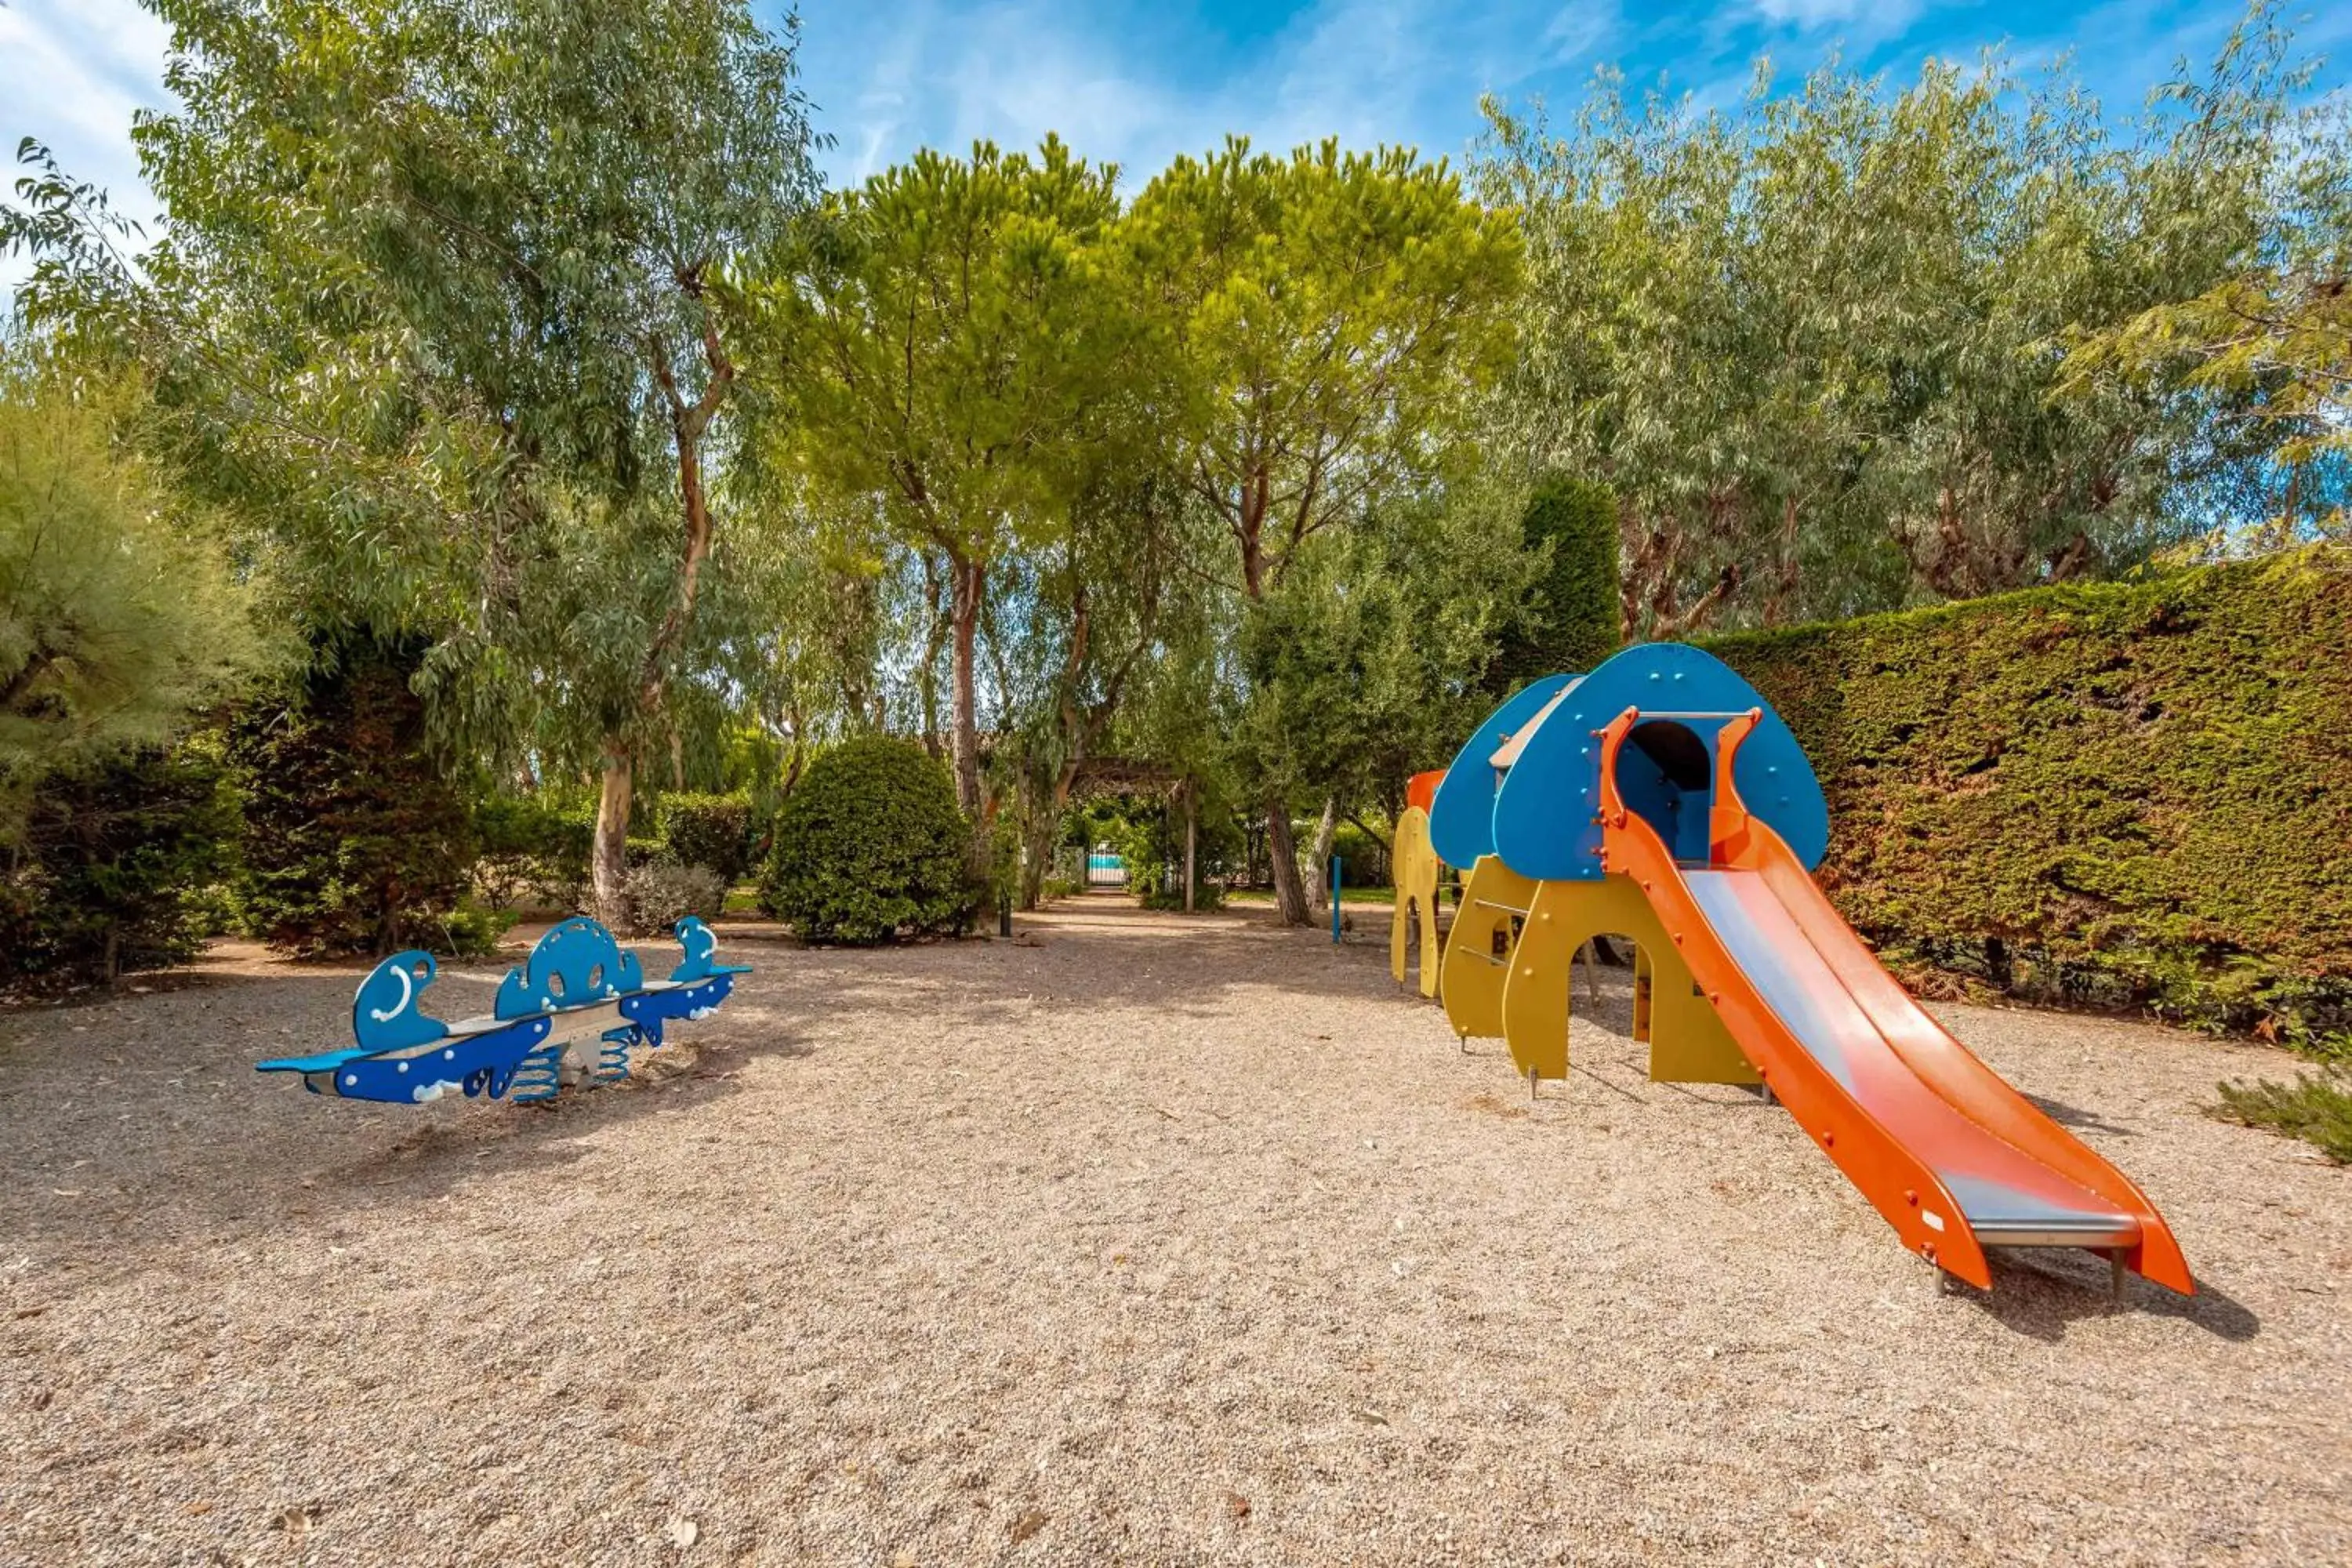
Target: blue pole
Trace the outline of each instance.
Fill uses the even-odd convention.
[[[1332,941],[1337,945],[1341,942],[1341,914],[1342,858],[1335,854],[1331,860],[1330,879],[1331,882]]]

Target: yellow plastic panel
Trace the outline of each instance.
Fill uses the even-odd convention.
[[[1572,967],[1578,950],[1596,934],[1622,933],[1645,943],[1657,927],[1646,903],[1625,879],[1611,877],[1598,881],[1549,881],[1537,884],[1528,919],[1510,967],[1503,1009],[1504,1035],[1518,1069],[1540,1079],[1563,1079],[1568,1071]]]
[[[1443,867],[1430,842],[1428,813],[1418,807],[1407,807],[1396,826],[1392,858],[1395,889],[1391,943],[1391,973],[1399,984],[1406,983],[1410,927],[1419,925],[1419,989],[1424,997],[1437,996],[1441,967],[1437,920],[1437,899]]]
[[[1651,1039],[1650,1077],[1654,1081],[1752,1085],[1763,1080],[1731,1037],[1711,1003],[1697,989],[1688,968],[1668,942],[1655,956],[1651,1003]]]
[[[1445,943],[1441,994],[1449,1021],[1463,1038],[1503,1036],[1503,995],[1518,925],[1535,895],[1536,884],[1508,868],[1495,856],[1482,856],[1473,867]]]

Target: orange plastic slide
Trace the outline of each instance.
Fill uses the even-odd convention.
[[[2165,1223],[2130,1180],[2025,1099],[1943,1029],[1879,963],[1772,828],[1748,814],[1732,784],[1732,757],[1761,715],[1733,720],[1718,741],[1706,865],[1678,863],[1649,823],[1627,808],[1614,784],[1617,752],[1640,714],[1630,709],[1601,731],[1602,846],[1607,869],[1629,875],[1643,889],[1734,1038],[1782,1104],[1915,1252],[1954,1276],[1990,1289],[1987,1247],[2079,1247],[2099,1251],[2153,1281],[2186,1294],[2195,1288],[2185,1259]]]

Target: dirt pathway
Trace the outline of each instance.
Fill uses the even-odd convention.
[[[2289,1069],[2277,1054],[2099,1019],[1942,1008],[1955,1032],[2137,1178],[2170,1218],[2208,1290],[2185,1305],[2144,1287],[2116,1310],[2089,1258],[2003,1264],[1995,1293],[1945,1296],[1783,1115],[1739,1091],[1649,1084],[1614,976],[1568,1084],[1532,1105],[1500,1056],[1461,1054],[1434,1008],[1394,991],[1375,941],[1344,949],[1246,917],[1154,918],[1091,900],[1027,921],[1027,937],[862,954],[728,939],[760,969],[650,1083],[566,1098],[552,1110],[446,1101],[414,1110],[318,1100],[247,1070],[262,1057],[340,1044],[355,974],[233,961],[152,994],[0,1021],[0,1563],[1957,1563],[2352,1562],[2352,1179],[2287,1142],[2200,1116],[2217,1077]],[[444,971],[443,1016],[487,1007],[494,970]]]

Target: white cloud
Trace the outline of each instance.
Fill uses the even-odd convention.
[[[1892,8],[1910,10],[1909,5],[1890,6],[1879,0],[1752,0],[1753,9],[1767,21],[1806,28],[1817,28],[1864,17]]]
[[[1619,26],[1616,0],[1514,0],[1469,11],[1434,0],[1321,0],[1264,35],[1237,40],[1142,9],[1067,7],[1034,0],[1008,0],[959,15],[933,4],[858,10],[812,5],[804,13],[803,67],[821,125],[839,139],[826,163],[835,182],[853,183],[926,143],[956,152],[981,135],[1007,146],[1030,145],[1053,130],[1086,156],[1119,163],[1131,191],[1179,153],[1212,151],[1232,132],[1274,151],[1334,135],[1353,147],[1385,142],[1419,145],[1426,155],[1454,154],[1472,129],[1479,93],[1511,89],[1591,55]]]
[[[152,219],[155,204],[141,178],[129,134],[134,110],[167,102],[161,82],[169,29],[130,0],[0,0],[0,142],[12,166],[18,141],[27,135],[49,145],[68,174],[106,187],[118,211],[143,222]],[[24,259],[0,258],[0,295],[12,290],[26,268]],[[15,170],[6,179],[12,197]]]

